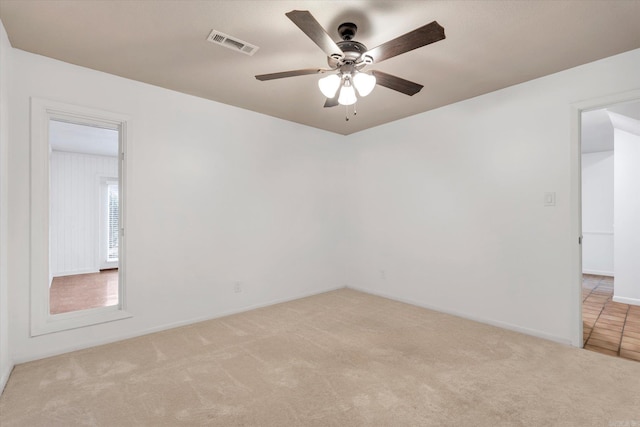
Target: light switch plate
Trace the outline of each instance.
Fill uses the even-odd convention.
[[[554,192],[545,192],[544,195],[544,205],[545,207],[550,206],[555,206],[556,202],[556,193]]]

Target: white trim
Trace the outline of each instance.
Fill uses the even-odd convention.
[[[0,378],[0,395],[2,395],[13,369],[14,368],[14,364],[10,362],[9,366],[6,372],[1,373]]]
[[[614,272],[610,271],[603,271],[597,270],[583,269],[583,274],[587,274],[603,276],[614,277]]]
[[[582,178],[581,127],[581,117],[582,111],[579,105],[571,105],[570,112],[570,139],[569,143],[570,163],[569,203],[570,219],[570,228],[569,239],[571,277],[570,281],[571,287],[572,303],[570,309],[570,316],[571,345],[582,348],[584,344],[583,339],[582,300],[582,211],[582,200],[581,196],[582,186],[581,182]]]
[[[19,364],[54,356],[67,353],[78,350],[121,341],[162,331],[189,325],[205,321],[212,320],[257,309],[326,293],[346,288],[343,286],[336,286],[317,291],[302,293],[292,297],[281,298],[268,301],[269,302],[255,304],[236,309],[227,310],[214,315],[197,317],[192,319],[170,323],[142,330],[134,333],[130,333],[108,338],[100,338],[88,341],[78,345],[73,345],[60,350],[32,354],[28,357],[19,357],[15,358],[14,363]]]
[[[609,235],[613,236],[615,232],[611,231],[585,231],[583,230],[582,234],[600,235]]]
[[[37,335],[31,334],[34,336],[66,330],[76,329],[88,326],[114,321],[131,318],[133,315],[122,310],[117,305],[111,306],[75,311],[53,315],[50,315],[47,325],[41,327]]]
[[[49,287],[44,285],[50,284],[49,235],[50,154],[49,143],[49,121],[53,119],[119,130],[119,149],[122,154],[119,166],[121,205],[121,228],[123,228],[126,216],[126,202],[123,190],[127,174],[124,155],[129,137],[129,117],[121,114],[69,104],[31,97],[31,109],[30,200],[30,300],[31,312],[30,337],[132,317],[125,310],[125,286],[126,277],[122,260],[119,267],[119,305],[111,307],[106,307],[61,314],[51,315],[49,304]],[[125,260],[126,241],[122,238],[120,244],[120,259]]]
[[[636,298],[623,297],[613,296],[612,300],[618,303],[622,303],[631,305],[640,306],[640,299]]]
[[[572,345],[571,340],[558,336],[549,334],[539,330],[527,328],[505,322],[475,316],[471,316],[463,312],[452,310],[448,310],[433,306],[429,304],[418,301],[412,300],[391,295],[384,292],[374,291],[358,287],[351,286],[347,286],[347,288],[361,292],[385,298],[415,306],[434,311],[451,315],[468,320],[501,328],[548,340],[567,345]]]
[[[89,274],[98,273],[100,272],[99,268],[98,270],[94,269],[83,269],[81,270],[69,271],[63,272],[59,272],[52,275],[53,278],[58,277],[70,276],[74,275]]]

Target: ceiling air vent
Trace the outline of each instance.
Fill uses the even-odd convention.
[[[256,46],[243,41],[236,38],[234,38],[216,30],[212,30],[207,38],[207,40],[211,42],[233,50],[238,51],[247,55],[252,56],[259,48]]]

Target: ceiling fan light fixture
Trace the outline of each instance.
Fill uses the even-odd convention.
[[[345,79],[344,85],[342,86],[338,100],[338,104],[347,106],[355,104],[357,101],[355,90],[351,83],[348,79]]]
[[[325,97],[330,98],[334,98],[341,84],[341,78],[336,74],[332,74],[322,78],[318,81],[318,85],[320,90]]]
[[[374,64],[378,64],[383,61],[444,39],[444,28],[435,21],[386,42],[372,49],[368,49],[364,44],[354,40],[358,27],[352,22],[343,23],[337,28],[342,40],[336,42],[308,10],[293,10],[284,14],[326,54],[329,69],[311,68],[257,75],[256,79],[261,81],[329,72],[332,74],[318,80],[319,89],[326,98],[324,108],[333,107],[339,104],[347,106],[355,104],[359,97],[364,97],[371,93],[377,84],[407,95],[412,96],[419,92],[424,86],[380,71],[362,72],[365,67]]]
[[[371,93],[374,88],[376,84],[376,80],[375,76],[367,73],[361,72],[357,72],[353,78],[353,84],[358,92],[360,96],[364,97]]]

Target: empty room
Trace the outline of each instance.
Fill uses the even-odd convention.
[[[476,1],[392,1],[0,0],[0,426],[172,426],[176,425],[315,426],[640,426],[640,262],[640,210],[637,166],[640,153],[640,0]],[[606,149],[591,125],[595,116],[609,131]]]

